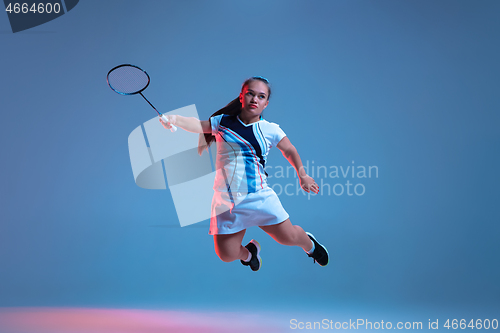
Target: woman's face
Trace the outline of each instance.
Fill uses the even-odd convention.
[[[260,115],[267,106],[268,104],[268,86],[263,82],[259,80],[253,80],[247,85],[243,88],[239,98],[242,105],[242,111],[250,114],[251,115]]]

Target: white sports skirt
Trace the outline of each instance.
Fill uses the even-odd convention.
[[[212,211],[209,235],[223,234],[232,234],[253,226],[264,226],[278,224],[289,218],[288,214],[284,209],[277,195],[272,188],[267,187],[259,191],[242,195],[233,192],[231,198],[228,192],[214,191],[212,203]]]

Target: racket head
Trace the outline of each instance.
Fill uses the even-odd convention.
[[[110,88],[117,93],[123,95],[132,95],[140,93],[148,87],[150,80],[150,78],[146,71],[137,66],[129,64],[123,64],[115,67],[110,70],[107,75],[107,82]]]

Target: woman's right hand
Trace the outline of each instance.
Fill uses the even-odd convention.
[[[173,124],[174,126],[176,122],[176,116],[174,115],[166,115],[164,114],[158,118],[163,127],[167,129],[171,129]]]

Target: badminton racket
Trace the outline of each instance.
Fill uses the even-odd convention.
[[[110,70],[107,75],[107,83],[112,90],[121,95],[131,95],[140,94],[158,114],[163,119],[168,123],[168,118],[160,113],[146,97],[142,93],[148,86],[150,82],[150,77],[146,72],[137,66],[129,64],[124,64],[117,66]],[[171,127],[170,130],[174,133],[177,129],[177,127],[169,123]]]

